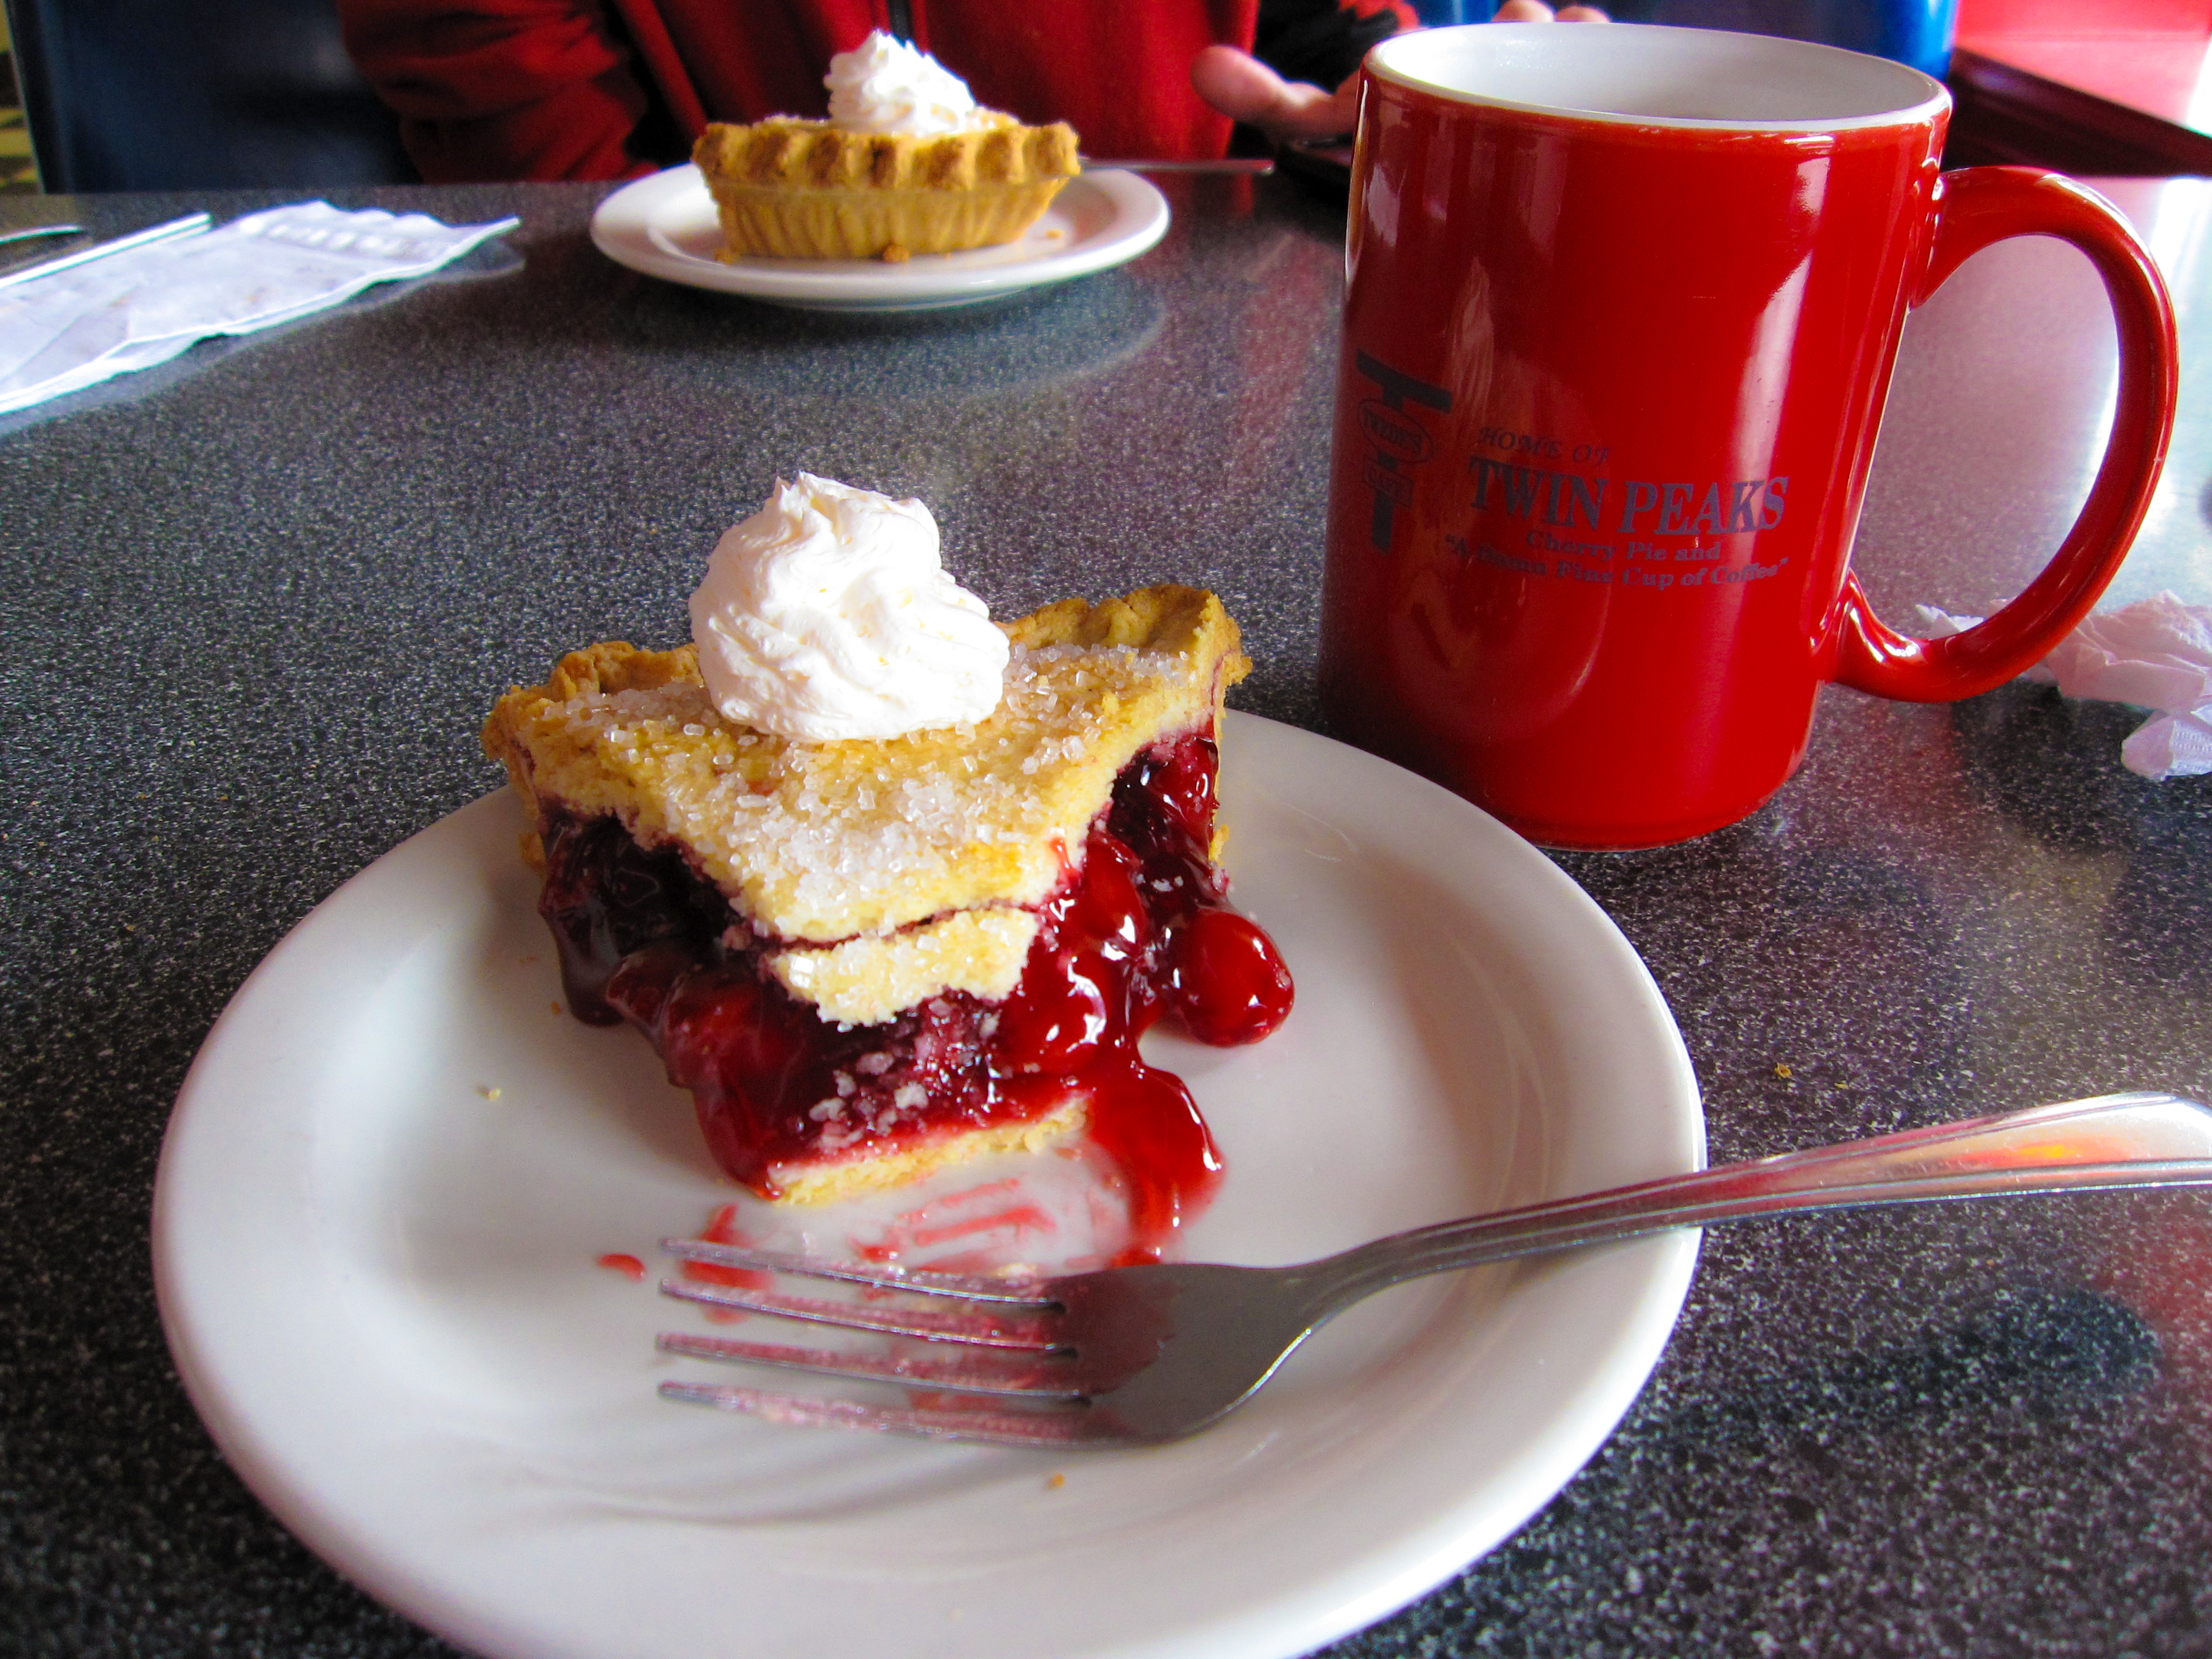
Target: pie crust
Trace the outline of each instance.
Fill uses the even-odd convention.
[[[566,655],[544,685],[512,690],[493,709],[482,738],[536,817],[548,798],[580,817],[612,812],[643,846],[678,845],[767,948],[766,965],[793,994],[836,1022],[869,1024],[948,988],[991,999],[1010,992],[1036,931],[1035,908],[1059,884],[1122,769],[1140,749],[1166,735],[1213,727],[1222,691],[1249,672],[1233,621],[1210,592],[1160,586],[1097,605],[1067,599],[1006,626],[1014,647],[1002,704],[987,720],[880,739],[803,744],[728,724],[711,706],[690,646],[655,653],[611,641]],[[525,853],[542,870],[542,847]]]
[[[709,125],[696,142],[693,155],[717,204],[725,239],[723,260],[757,257],[897,259],[1012,241],[1036,221],[1064,184],[1081,169],[1075,132],[1063,122],[1034,128],[996,112],[985,112],[993,124],[979,130],[938,136],[874,135],[846,131],[821,122],[776,117],[751,125]]]

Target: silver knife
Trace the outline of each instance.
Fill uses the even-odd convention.
[[[1275,171],[1273,158],[1263,157],[1176,160],[1117,159],[1105,160],[1080,157],[1085,172],[1116,169],[1143,173],[1206,173],[1266,176]]]
[[[42,225],[0,233],[0,246],[50,237],[83,234],[83,227],[74,224],[58,223]]]
[[[94,245],[50,259],[0,274],[0,289],[67,270],[118,253],[204,232],[212,224],[210,215],[203,211]]]

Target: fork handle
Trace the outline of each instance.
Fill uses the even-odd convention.
[[[1620,1240],[1654,1232],[1796,1212],[2071,1190],[2212,1182],[2212,1108],[2162,1091],[2101,1096],[1735,1164],[1524,1208],[1437,1224],[1382,1238],[1309,1266],[1317,1297],[1331,1313],[1381,1289],[1416,1278],[1512,1257]]]

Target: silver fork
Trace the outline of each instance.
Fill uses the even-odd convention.
[[[2146,1092],[2104,1096],[1764,1158],[1394,1235],[1314,1262],[1271,1268],[1208,1264],[1148,1264],[1024,1282],[874,1269],[684,1238],[663,1241],[669,1253],[702,1264],[844,1282],[879,1294],[857,1301],[828,1301],[714,1284],[664,1280],[663,1293],[696,1303],[955,1346],[951,1355],[859,1354],[671,1332],[657,1346],[672,1354],[774,1365],[983,1399],[887,1406],[682,1381],[662,1382],[660,1395],[790,1423],[885,1430],[945,1439],[1050,1448],[1127,1446],[1174,1440],[1208,1425],[1252,1395],[1303,1340],[1335,1314],[1376,1291],[1422,1276],[1509,1258],[1763,1216],[1971,1197],[2212,1182],[2212,1109],[2172,1094]]]

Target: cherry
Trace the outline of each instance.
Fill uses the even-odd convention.
[[[1117,976],[1099,953],[1061,950],[1048,952],[1041,972],[1035,951],[1017,990],[1001,1006],[993,1046],[997,1059],[1006,1069],[1021,1072],[1067,1072],[1091,1061],[1113,1027],[1107,996]]]
[[[1094,831],[1086,843],[1085,867],[1062,902],[1048,908],[1048,921],[1056,912],[1063,915],[1057,930],[1063,943],[1079,943],[1095,949],[1114,962],[1135,961],[1152,930],[1139,883],[1142,869],[1136,856],[1121,839],[1102,829]]]
[[[1272,942],[1256,925],[1235,912],[1216,908],[1199,908],[1176,929],[1169,950],[1170,996],[1192,1036],[1218,1047],[1255,1042],[1276,1030],[1288,1015],[1295,994],[1291,975]]]
[[[1218,747],[1211,738],[1193,735],[1141,754],[1116,781],[1116,805],[1127,803],[1137,809],[1126,816],[1139,820],[1164,814],[1202,856],[1210,850],[1217,806]],[[1128,834],[1122,823],[1115,823],[1116,832]],[[1146,839],[1140,830],[1135,839]]]
[[[565,991],[572,1011],[587,1024],[614,1024],[622,1016],[605,998],[611,975],[627,957],[665,939],[677,944],[681,954],[691,954],[683,943],[697,928],[683,907],[668,902],[669,882],[684,875],[680,856],[671,850],[649,854],[636,847],[617,818],[609,816],[584,822],[563,816],[548,826],[543,836],[549,868],[539,906],[559,945]]]

